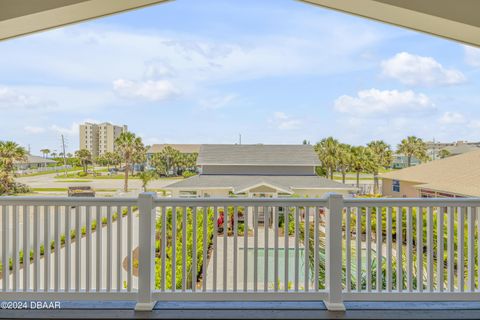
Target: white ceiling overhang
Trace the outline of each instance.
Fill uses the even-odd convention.
[[[344,12],[407,28],[476,46],[480,46],[480,0],[321,0],[299,0],[301,1]],[[168,0],[36,0],[0,0],[0,40],[6,39],[35,32],[108,15],[164,2]]]
[[[0,0],[0,40],[7,39],[49,29],[96,18],[156,4],[169,0],[34,0]]]

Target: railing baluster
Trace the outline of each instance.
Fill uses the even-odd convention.
[[[477,290],[480,290],[480,208],[478,207],[476,207],[474,208],[477,220],[477,265],[479,266],[477,269]]]
[[[23,253],[24,251],[23,258],[23,291],[25,292],[30,289],[30,222],[31,224],[30,217],[30,207],[24,205],[22,209],[23,209]]]
[[[423,290],[423,207],[417,207],[417,214],[416,229],[417,233],[416,238],[417,244],[416,242],[417,265],[417,290],[421,293]]]
[[[474,208],[468,207],[467,217],[468,221],[468,279],[468,288],[467,286],[468,291],[473,292],[475,289],[475,221]]]
[[[258,289],[258,206],[255,206],[254,209],[254,291],[256,292]]]
[[[228,221],[229,217],[228,212],[228,206],[226,205],[225,204],[223,208],[224,210],[223,235],[224,235],[223,240],[223,268],[222,266],[223,274],[223,292],[227,291],[228,287],[227,286],[228,283],[227,270],[228,246]]]
[[[43,206],[44,218],[44,291],[46,292],[50,290],[51,269],[51,251],[50,242],[49,238],[51,233],[51,211],[49,206]]]
[[[95,273],[96,279],[96,290],[97,292],[101,291],[103,286],[102,281],[102,266],[103,262],[102,247],[102,212],[103,207],[96,206],[96,228],[95,232],[96,236],[96,275]]]
[[[112,226],[112,206],[109,205],[107,211],[107,268],[107,272],[106,277],[107,275],[107,281],[106,286],[107,292],[111,292],[112,286],[112,268],[113,252],[112,247],[113,243]]]
[[[410,292],[414,291],[413,290],[413,261],[412,257],[413,253],[413,228],[412,213],[412,209],[411,207],[407,207],[406,217],[407,221],[406,220],[407,226],[406,225],[407,231],[407,235],[406,233],[407,241],[407,290]]]
[[[448,207],[447,212],[447,218],[448,216],[447,225],[447,257],[448,255],[447,262],[447,277],[448,291],[453,292],[454,290],[454,263],[455,265],[454,256],[454,213],[452,207]]]
[[[207,266],[208,268],[207,261],[207,249],[206,251],[207,245],[208,231],[207,227],[208,221],[208,217],[209,207],[204,207],[203,210],[203,261],[203,265],[202,269],[203,273],[202,280],[203,280],[202,289],[205,293],[206,292],[207,286]],[[216,251],[217,251],[216,242],[217,222],[215,218],[214,219],[213,223],[214,225],[214,237],[215,241],[213,245],[214,256]]]
[[[268,280],[269,258],[269,245],[268,241],[269,227],[269,207],[264,206],[263,208],[264,212],[264,243],[265,247],[264,252],[264,291],[267,292],[268,290]]]
[[[86,220],[85,218],[86,224],[86,288],[86,292],[90,292],[92,287],[92,282],[91,284],[92,278],[92,242],[91,219],[92,207],[87,205],[86,210]]]
[[[464,292],[464,281],[465,277],[464,268],[464,226],[465,207],[458,207],[457,210],[457,216],[458,220],[457,227],[457,237],[458,241],[457,248],[457,271],[458,289],[460,292]]]
[[[376,273],[376,290],[379,292],[383,291],[382,290],[382,235],[382,207],[376,207],[376,258],[377,262]]]
[[[128,206],[127,209],[127,291],[130,292],[132,291],[133,283],[133,263],[132,259],[133,245],[133,215],[131,206]],[[165,268],[162,268],[162,291],[166,290],[165,289],[164,280],[165,280],[163,272],[165,271]],[[165,246],[164,248],[165,243],[162,237],[162,255],[165,251]],[[161,208],[163,217],[164,213],[165,209],[163,208]],[[162,224],[162,228],[165,226]],[[162,262],[163,264],[163,257]],[[162,235],[163,237],[163,232]]]
[[[445,265],[444,264],[444,208],[438,206],[437,217],[437,273],[438,291],[443,292],[444,288],[444,269]]]
[[[192,208],[192,273],[191,282],[192,280],[191,288],[194,293],[196,291],[197,271],[197,245],[196,247],[197,239],[197,208],[196,206]],[[207,250],[207,246],[205,244],[203,252]]]
[[[355,240],[356,248],[355,247],[356,255],[356,289],[359,293],[362,289],[362,285],[361,281],[362,275],[361,276],[362,266],[362,259],[361,254],[362,250],[361,246],[362,228],[361,219],[362,217],[361,212],[362,214],[362,210],[359,206],[356,209],[356,242]]]
[[[278,207],[273,207],[274,212],[274,225],[273,223],[274,229],[274,291],[276,292],[278,291],[279,283],[279,268],[278,263],[279,265],[278,246],[278,228],[279,212]]]
[[[237,275],[238,245],[238,208],[235,204],[234,208],[233,224],[232,228],[233,228],[234,241],[233,246],[233,280],[232,278],[233,284],[233,291],[236,292],[237,290]]]
[[[386,209],[386,252],[387,256],[386,265],[386,290],[389,292],[393,291],[392,290],[392,207],[388,206]]]
[[[19,249],[20,251],[19,244],[19,211],[18,206],[14,205],[13,208],[13,252],[12,256],[13,262],[13,291],[18,293],[19,289],[19,272],[20,268],[19,257]]]
[[[295,208],[295,271],[294,286],[295,292],[298,292],[299,288],[299,240],[300,242],[299,236],[300,238],[299,231],[300,228],[299,223],[299,208],[297,205]]]
[[[284,263],[284,268],[285,272],[284,277],[284,291],[288,292],[289,290],[288,285],[289,287],[289,219],[290,207],[286,206],[284,210],[285,210],[284,215],[284,243],[285,251],[284,249],[285,255],[284,253],[285,258]]]
[[[319,241],[319,220],[318,222],[319,209],[318,207],[314,207],[314,260],[314,274],[313,278],[314,284],[314,289],[316,293],[319,289],[319,252],[320,248]],[[349,258],[349,253],[347,253],[347,270],[349,270],[348,264]],[[345,230],[348,235],[349,232],[349,228]],[[348,217],[349,213],[348,214],[348,210],[346,216]],[[347,275],[348,273],[350,271],[347,271]],[[349,208],[346,209],[349,210]],[[348,280],[348,275],[347,278]]]
[[[123,240],[123,216],[122,209],[121,205],[116,207],[117,213],[117,250],[116,254],[117,258],[117,264],[116,268],[117,278],[116,280],[117,284],[117,292],[120,292],[122,289],[122,273],[123,267],[122,269],[123,247],[124,247]]]
[[[81,289],[81,279],[82,281],[81,274],[81,256],[82,250],[81,241],[82,237],[81,230],[81,220],[82,212],[85,207],[83,206],[78,206],[75,211],[75,252],[76,256],[75,261],[75,289],[78,293]],[[121,250],[118,247],[117,250]]]
[[[372,266],[371,252],[372,248],[371,243],[371,208],[367,206],[366,211],[366,260],[367,264],[366,268],[367,276],[367,291],[371,293],[372,287],[372,272],[371,274],[372,269],[371,264]]]
[[[41,263],[40,256],[41,258],[40,252],[40,248],[41,244],[40,240],[41,230],[40,217],[40,213],[39,206],[35,204],[33,213],[34,215],[34,244],[33,242],[34,250],[34,291],[39,293],[40,289],[40,267]],[[5,253],[8,251],[4,251]]]
[[[55,279],[54,284],[55,292],[58,292],[60,288],[61,270],[61,224],[60,226],[61,220],[61,213],[58,206],[54,206],[55,214],[55,242],[54,246],[55,252]]]
[[[218,217],[219,219],[218,212],[218,207],[214,205],[213,209],[214,215],[214,225],[213,246],[213,277],[212,281],[213,287],[213,291],[216,292],[217,290],[217,283],[218,271],[217,273],[218,265],[218,231]],[[205,267],[204,276],[206,280],[207,271]],[[205,285],[204,288],[206,287]]]
[[[77,210],[74,208],[70,208],[70,206],[63,206],[65,221],[65,251],[64,249],[65,257],[65,290],[66,292],[70,291],[71,285],[71,240],[70,235],[71,219],[71,215],[72,211]],[[77,261],[74,263],[77,264]]]
[[[182,292],[185,292],[187,284],[187,268],[186,264],[187,256],[187,236],[186,232],[187,228],[187,222],[188,208],[186,207],[182,207],[182,260]]]
[[[248,246],[248,241],[249,223],[248,225],[249,217],[249,208],[251,207],[245,206],[243,207],[244,235],[244,249],[243,251],[244,255],[244,259],[243,266],[244,264],[243,286],[243,290],[245,293],[248,289]]]
[[[5,205],[2,205],[2,248],[3,252],[2,257],[2,279],[3,289],[2,287],[3,292],[9,291],[9,280],[10,276],[9,261],[7,253],[9,252],[9,231],[10,227],[9,218],[10,213],[9,212],[9,207]]]
[[[434,230],[433,221],[433,208],[428,206],[427,211],[427,267],[427,291],[432,292],[434,287],[433,285],[434,281],[434,277],[433,250],[434,249],[433,244],[433,228]]]
[[[396,216],[396,242],[397,246],[396,255],[396,288],[398,292],[402,292],[404,283],[403,280],[403,255],[402,251],[403,245],[403,238],[402,234],[403,230],[403,207],[397,207]]]
[[[304,208],[304,216],[305,214],[304,223],[304,259],[305,257],[304,266],[305,271],[304,280],[304,289],[307,293],[309,290],[309,217],[310,213],[309,211],[310,207],[306,206]]]
[[[162,219],[161,241],[161,291],[165,293],[167,283],[166,282],[166,252],[167,244],[166,246],[167,238],[167,221],[168,209],[167,207],[161,207]]]
[[[172,255],[171,275],[172,273],[171,283],[172,289],[171,287],[172,292],[176,292],[176,266],[177,262],[176,257],[176,246],[177,228],[176,224],[177,216],[177,210],[176,206],[173,206],[172,209]]]

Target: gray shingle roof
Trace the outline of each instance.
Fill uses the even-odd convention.
[[[308,145],[233,145],[208,144],[201,145],[197,163],[197,165],[259,165],[282,166],[316,166],[321,164],[314,150],[312,145]]]
[[[293,192],[293,189],[334,189],[353,190],[356,188],[318,176],[260,176],[238,175],[199,175],[167,185],[165,189],[213,189],[225,189],[230,188],[235,192],[239,192],[247,188],[262,184],[266,184],[278,187],[284,190],[288,190]]]

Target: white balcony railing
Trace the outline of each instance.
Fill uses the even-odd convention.
[[[393,199],[363,198],[345,199],[335,193],[321,199],[290,198],[272,199],[233,198],[223,199],[186,199],[156,198],[153,194],[145,193],[136,198],[81,199],[32,197],[0,197],[1,260],[0,300],[32,299],[73,300],[137,300],[137,310],[150,310],[155,300],[324,300],[329,310],[343,310],[343,300],[480,300],[479,270],[480,199]]]

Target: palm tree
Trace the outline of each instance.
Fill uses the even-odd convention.
[[[340,171],[342,175],[342,183],[345,183],[346,177],[346,172],[350,169],[351,161],[352,163],[351,156],[352,158],[351,146],[347,144],[340,144],[339,146],[337,162],[338,168]]]
[[[338,156],[340,143],[332,137],[327,138],[323,139],[318,143],[314,147],[318,155],[323,167],[325,168],[327,173],[327,177],[330,176],[333,181],[333,176],[334,172],[337,167],[338,163]]]
[[[144,148],[142,141],[140,137],[136,137],[134,133],[128,132],[122,132],[115,142],[116,147],[118,151],[121,155],[125,163],[124,191],[128,193],[128,180],[130,167],[134,158],[136,154],[140,148]]]
[[[403,139],[397,148],[399,153],[403,154],[403,155],[407,156],[407,164],[409,168],[411,164],[412,157],[416,157],[418,159],[425,162],[428,158],[427,153],[427,146],[423,140],[414,136],[409,136],[405,139]]]
[[[143,192],[147,192],[147,186],[150,182],[156,178],[156,176],[155,172],[151,171],[142,171],[138,176],[139,178],[142,182],[142,186]]]
[[[374,155],[370,148],[362,146],[351,147],[351,169],[356,172],[356,185],[358,189],[360,186],[360,172],[372,172],[374,160]]]
[[[378,194],[379,190],[379,181],[378,176],[380,168],[387,168],[391,166],[393,160],[392,155],[392,150],[388,144],[381,140],[375,140],[367,144],[368,148],[370,148],[375,158],[373,163],[374,185],[374,193]]]
[[[87,172],[87,167],[89,162],[91,162],[92,158],[91,152],[85,149],[82,149],[75,152],[75,156],[79,159],[83,168],[84,173],[86,174]]]
[[[50,154],[51,151],[48,149],[41,149],[40,151],[43,155],[44,158],[46,158],[48,154]]]
[[[27,151],[16,143],[11,141],[0,141],[0,193],[9,192],[11,191],[14,183],[12,176],[14,169],[14,163],[20,161],[24,161],[27,155]]]

